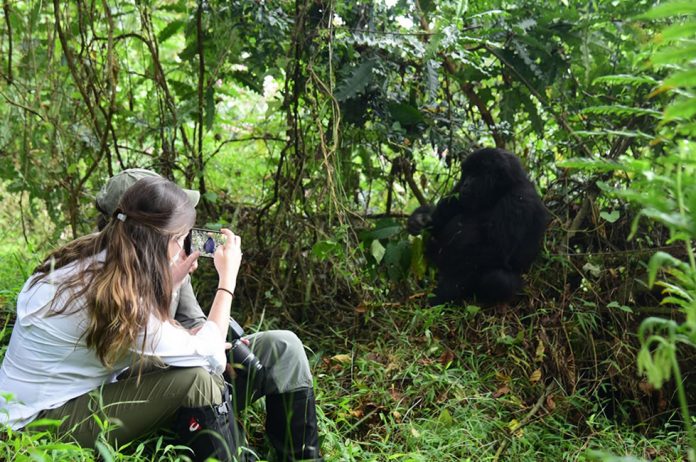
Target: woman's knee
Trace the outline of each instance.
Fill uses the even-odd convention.
[[[297,389],[312,387],[312,377],[304,345],[297,335],[290,331],[284,330],[273,330],[255,334],[252,339],[252,349],[266,369],[268,386],[265,392],[269,394],[283,393]]]
[[[304,350],[304,346],[302,342],[298,336],[294,332],[287,330],[275,330],[271,331],[277,339],[285,344],[285,349],[296,353],[301,351],[301,355],[305,355]]]

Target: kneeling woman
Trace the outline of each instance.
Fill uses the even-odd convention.
[[[108,441],[122,444],[163,425],[177,429],[183,443],[192,445],[197,461],[213,456],[223,460],[233,459],[234,443],[231,428],[224,384],[221,377],[226,362],[225,341],[241,255],[240,239],[228,230],[221,230],[227,237],[226,243],[215,251],[214,262],[219,278],[219,286],[206,323],[194,336],[171,320],[169,310],[172,294],[185,278],[198,255],[186,256],[182,248],[184,238],[195,222],[195,211],[185,191],[164,178],[145,178],[134,184],[124,195],[110,222],[101,232],[78,239],[53,252],[37,269],[19,294],[17,305],[17,319],[0,373],[0,391],[14,396],[8,402],[0,398],[0,420],[17,430],[38,418],[65,419],[58,431],[71,434],[83,447],[93,447],[101,431],[92,415],[107,416],[114,424],[105,436]],[[169,366],[116,381],[118,375],[142,357],[151,357]]]

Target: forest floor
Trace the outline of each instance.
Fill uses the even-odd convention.
[[[505,347],[492,354],[490,348],[464,337],[465,328],[473,323],[480,329],[500,329],[504,327],[494,315],[472,310],[421,307],[418,302],[370,307],[355,315],[353,324],[324,326],[310,325],[292,327],[306,343],[315,379],[323,450],[328,461],[579,461],[608,460],[625,462],[641,460],[684,461],[683,434],[679,425],[666,423],[649,429],[620,425],[605,416],[601,405],[580,390],[570,395],[534,374],[516,377],[503,371],[518,370],[509,366],[516,361],[514,342],[509,342],[500,330],[500,343]],[[95,453],[55,439],[46,433],[15,432],[0,440],[0,459],[12,460],[94,460]],[[0,301],[4,327],[0,340],[3,354],[9,339],[16,295],[37,259],[25,246],[5,244],[0,251]],[[104,446],[98,449],[104,460],[174,460],[177,453],[155,438],[148,443],[117,449]],[[254,443],[263,451],[263,403],[262,399],[245,412],[242,419]],[[284,327],[270,316],[264,322],[263,329]]]

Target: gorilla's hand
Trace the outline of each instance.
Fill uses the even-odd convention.
[[[432,223],[432,214],[434,210],[434,207],[430,205],[424,205],[417,208],[408,219],[407,224],[407,231],[412,235],[418,235],[427,227]]]

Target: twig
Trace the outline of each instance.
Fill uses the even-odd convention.
[[[530,423],[535,414],[541,409],[548,396],[553,390],[555,387],[555,383],[553,382],[548,385],[535,404],[525,416],[519,422],[512,431],[518,431]],[[493,462],[497,462],[510,444],[510,439],[506,438],[500,446],[494,457]]]

